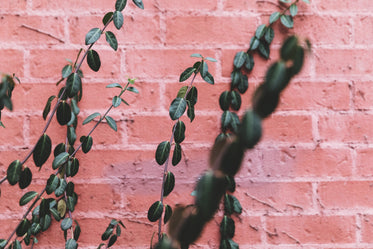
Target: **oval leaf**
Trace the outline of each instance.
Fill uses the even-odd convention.
[[[171,206],[167,205],[165,205],[165,211],[164,220],[164,224],[166,224],[169,220],[171,217],[173,212]]]
[[[78,247],[78,245],[75,239],[72,238],[67,240],[65,245],[65,249],[77,249]]]
[[[191,87],[186,97],[186,100],[190,102],[190,104],[194,106],[197,102],[198,98],[198,92],[197,88],[193,86],[194,87]]]
[[[172,165],[175,166],[181,161],[182,157],[182,149],[180,145],[181,144],[176,143],[174,148],[172,160]]]
[[[88,153],[90,150],[93,144],[93,138],[91,136],[85,137],[87,136],[82,136],[80,139],[80,140],[82,143],[82,150],[84,153]]]
[[[115,34],[110,31],[109,31],[105,32],[105,34],[106,40],[110,46],[111,47],[112,47],[116,52],[118,48],[118,44]]]
[[[50,155],[51,154],[52,144],[50,137],[46,134],[44,133],[39,139],[35,147],[33,154],[33,158],[34,162],[37,167],[40,167],[46,162]]]
[[[19,187],[22,189],[24,189],[29,186],[32,180],[32,174],[31,170],[27,167],[26,167],[22,170],[18,184],[19,182]]]
[[[281,14],[280,12],[275,12],[271,14],[269,20],[270,24],[274,23],[275,22],[280,18]]]
[[[141,9],[144,9],[144,6],[142,0],[133,0],[133,3],[138,7]]]
[[[19,202],[20,207],[21,206],[25,205],[29,202],[36,196],[38,195],[38,193],[34,191],[30,191],[26,193],[25,193],[21,198]]]
[[[241,68],[244,64],[248,56],[248,54],[243,51],[238,52],[235,56],[234,61],[234,66],[237,68]]]
[[[113,12],[110,12],[106,13],[102,20],[103,24],[106,25],[112,17],[113,16]]]
[[[280,19],[282,24],[286,27],[289,28],[293,28],[293,19],[291,15],[281,15]]]
[[[64,232],[65,231],[71,228],[72,224],[73,224],[73,220],[70,218],[66,218],[62,220],[61,224],[61,228]]]
[[[16,230],[16,234],[18,237],[22,237],[25,233],[26,234],[28,230],[31,226],[31,224],[29,220],[25,219],[19,224],[19,225]]]
[[[80,91],[81,87],[81,78],[78,73],[73,73],[67,78],[66,85],[66,92],[68,96],[69,97],[71,98],[75,96]]]
[[[242,123],[240,127],[239,134],[240,141],[245,147],[250,149],[254,147],[254,145],[258,143],[261,137],[262,133],[261,119],[260,118],[256,113],[250,110],[246,112],[242,120]]]
[[[110,127],[111,128],[115,131],[117,131],[117,125],[114,119],[109,116],[105,116],[105,118],[107,122]]]
[[[225,91],[223,92],[222,92],[219,98],[219,103],[220,107],[223,111],[227,111],[229,108],[231,100],[231,95],[229,91]]]
[[[117,96],[114,96],[112,100],[112,104],[114,108],[115,106],[115,108],[119,106],[121,103],[121,98]]]
[[[167,174],[165,178],[164,185],[164,189],[163,196],[167,196],[171,193],[174,188],[175,184],[175,178],[173,173],[169,171],[169,172],[165,173]]]
[[[161,218],[163,211],[163,204],[159,201],[155,201],[151,206],[148,211],[148,215],[147,216],[149,221],[154,222]]]
[[[177,98],[172,101],[172,102],[169,109],[169,114],[172,120],[175,120],[181,117],[185,111],[186,109],[187,104],[185,99],[183,98]]]
[[[180,82],[182,82],[188,79],[196,70],[196,68],[192,67],[187,68],[180,76],[179,81]]]
[[[90,30],[86,35],[85,40],[85,44],[87,45],[91,44],[95,42],[100,38],[101,34],[101,30],[98,28],[94,28]]]
[[[22,165],[20,161],[18,160],[14,160],[9,166],[7,170],[7,179],[10,185],[14,185],[18,183],[22,170]]]
[[[69,153],[67,152],[63,152],[61,153],[54,158],[52,165],[52,167],[54,170],[58,168],[67,161],[68,157],[69,157]]]
[[[87,62],[89,66],[92,70],[96,72],[99,71],[101,64],[101,63],[99,55],[96,51],[91,49],[91,50],[88,51],[87,56]]]
[[[53,174],[52,173],[47,181],[46,190],[47,194],[50,194],[54,192],[57,188],[60,182],[58,176]]]
[[[174,137],[174,139],[176,143],[180,143],[184,141],[185,137],[185,132],[186,128],[184,122],[180,120],[175,124]]]
[[[95,118],[99,116],[101,116],[101,114],[97,112],[95,113],[94,113],[90,115],[83,121],[83,125],[84,125],[90,122]]]
[[[118,30],[123,26],[124,20],[123,14],[119,11],[115,11],[113,17],[113,21],[115,26]]]
[[[117,0],[115,4],[115,10],[118,11],[122,11],[125,7],[127,3],[127,0]]]
[[[158,145],[155,156],[156,160],[156,161],[159,165],[163,165],[167,159],[170,153],[170,142],[168,141],[163,141]]]

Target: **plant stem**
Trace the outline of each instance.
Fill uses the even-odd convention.
[[[7,176],[3,177],[0,181],[0,186],[7,178]]]

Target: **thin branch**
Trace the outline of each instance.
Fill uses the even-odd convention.
[[[0,186],[7,178],[7,176],[3,177],[0,181]]]
[[[47,36],[59,41],[59,42],[64,43],[65,43],[65,41],[55,36],[51,35],[51,34],[40,30],[26,25],[24,24],[23,24],[20,26],[25,28],[36,32]]]
[[[281,211],[270,204],[266,202],[262,201],[258,199],[253,196],[252,196],[246,192],[245,195],[246,195],[252,199],[264,205],[273,209],[278,212],[282,212]]]

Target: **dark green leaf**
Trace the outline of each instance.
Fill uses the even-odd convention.
[[[62,72],[62,78],[67,78],[72,72],[72,67],[71,65],[67,65],[63,67]]]
[[[54,158],[52,165],[52,167],[54,170],[58,168],[63,164],[67,162],[69,155],[69,153],[68,152],[65,152],[61,153]]]
[[[293,5],[292,3],[289,9],[291,16],[294,17],[298,12],[298,8],[296,4],[294,3]]]
[[[258,39],[261,39],[265,33],[266,32],[266,28],[267,28],[265,24],[263,24],[259,26],[258,27],[255,33],[255,37]]]
[[[79,160],[77,158],[73,158],[71,162],[71,177],[73,177],[78,173],[79,167]]]
[[[62,220],[61,224],[61,228],[64,232],[65,231],[71,228],[72,224],[73,224],[73,220],[70,218],[66,218]]]
[[[22,249],[22,247],[20,241],[16,240],[13,242],[13,249]]]
[[[119,11],[115,11],[113,17],[114,26],[119,30],[123,25],[124,21],[124,19],[123,14]]]
[[[87,136],[83,136],[80,138],[80,142],[82,142],[82,150],[84,153],[88,153],[90,150],[93,144],[93,138],[91,136],[85,137]]]
[[[151,206],[148,211],[148,215],[147,216],[149,221],[154,222],[161,218],[163,211],[163,204],[159,201],[155,201]]]
[[[240,142],[247,148],[253,148],[259,141],[261,137],[262,133],[261,119],[260,118],[256,113],[250,110],[246,112],[242,120],[242,125],[241,123],[239,134]]]
[[[114,246],[114,244],[117,240],[117,236],[116,235],[112,235],[109,240],[108,247],[108,248],[112,246],[113,244]]]
[[[19,225],[16,230],[16,235],[19,237],[21,237],[26,234],[28,230],[31,226],[31,224],[29,220],[27,219],[23,219],[21,223]]]
[[[238,91],[242,94],[243,94],[247,91],[248,87],[248,77],[246,75],[242,74],[240,75],[240,80],[237,86]]]
[[[172,120],[176,120],[182,116],[186,109],[187,104],[185,99],[181,98],[177,98],[172,101],[172,102],[169,109],[169,114]]]
[[[122,89],[123,89],[121,85],[118,83],[113,83],[108,85],[107,84],[106,88],[112,88],[116,87]]]
[[[55,195],[58,197],[64,194],[65,190],[67,186],[67,183],[65,179],[59,179],[59,185],[57,189],[55,191]]]
[[[195,117],[194,106],[192,105],[191,104],[188,100],[187,103],[188,106],[187,115],[190,120],[191,123],[193,121]]]
[[[237,68],[241,68],[244,64],[247,59],[248,55],[248,54],[243,51],[241,51],[237,53],[236,54],[234,58],[234,62],[233,62],[235,67]]]
[[[86,34],[85,41],[85,45],[89,45],[96,42],[99,38],[100,38],[101,34],[102,31],[98,28],[94,28],[92,29]]]
[[[250,41],[250,48],[248,49],[253,50],[257,49],[260,43],[259,39],[255,38],[257,37],[252,37]]]
[[[281,48],[280,53],[281,58],[286,61],[289,60],[293,59],[297,48],[298,46],[298,40],[296,36],[289,36],[284,42]]]
[[[114,108],[115,106],[115,108],[119,106],[121,103],[121,98],[118,96],[114,96],[112,100],[112,104]]]
[[[57,145],[54,150],[54,157],[55,157],[59,154],[65,151],[66,147],[65,149],[65,144],[63,143],[61,143]]]
[[[32,223],[31,228],[31,234],[35,235],[39,233],[42,229],[41,225],[38,223]]]
[[[248,57],[247,55],[245,63],[244,65],[247,70],[251,71],[253,69],[254,65],[255,65],[253,56],[250,54],[248,54]]]
[[[92,49],[87,52],[87,62],[89,66],[92,70],[96,72],[99,71],[101,64],[100,58],[98,53],[94,50],[93,51]]]
[[[171,193],[174,188],[175,184],[175,178],[173,173],[169,171],[166,174],[164,185],[164,189],[163,196],[167,196]]]
[[[134,4],[141,9],[144,9],[144,6],[142,0],[133,0]]]
[[[103,24],[106,25],[112,17],[113,16],[113,12],[110,12],[106,13],[102,20]]]
[[[236,141],[233,142],[229,143],[220,156],[218,168],[220,170],[226,175],[233,176],[238,172],[241,166],[242,161],[244,154],[244,150],[243,145]]]
[[[206,76],[204,77],[203,78],[204,81],[210,84],[214,84],[214,79],[212,75],[208,72],[206,72]]]
[[[134,87],[131,86],[126,89],[129,91],[137,94],[140,92]]]
[[[238,111],[240,109],[242,101],[241,102],[241,97],[239,93],[235,91],[230,91],[229,93],[230,105],[234,111],[235,110]]]
[[[233,238],[235,233],[235,224],[232,218],[229,217],[225,215],[224,216],[220,225],[220,233],[222,238],[227,239]]]
[[[47,183],[46,190],[47,194],[50,194],[56,190],[60,182],[59,177],[58,179],[57,175],[51,174],[48,180],[47,179]]]
[[[21,197],[21,198],[19,202],[19,205],[22,206],[26,205],[29,202],[36,196],[38,195],[38,193],[34,191],[30,191],[26,193]]]
[[[266,74],[265,80],[264,84],[269,91],[274,93],[278,93],[284,89],[287,85],[289,81],[288,77],[287,76],[287,72],[285,62],[281,61],[279,61],[271,65]]]
[[[78,240],[80,236],[81,230],[79,223],[75,220],[74,220],[76,224],[74,231],[74,236],[73,236],[76,241]]]
[[[231,93],[230,95],[229,91],[226,91],[222,92],[219,98],[219,103],[220,107],[223,111],[227,111],[229,108],[231,100]]]
[[[119,237],[121,234],[121,228],[118,224],[116,227],[116,235]]]
[[[156,161],[159,165],[163,165],[167,159],[170,153],[170,142],[168,141],[162,141],[157,147],[156,153],[155,155]]]
[[[232,114],[231,112],[227,110],[228,111],[224,111],[221,117],[221,122],[222,130],[224,130],[228,129],[229,126],[231,122],[232,118]]]
[[[171,206],[167,205],[165,205],[165,211],[164,220],[164,224],[166,224],[169,220],[171,217],[173,212]]]
[[[101,114],[97,112],[94,113],[90,115],[83,121],[83,125],[84,125],[90,122],[95,118],[99,116],[101,116]]]
[[[226,178],[227,184],[227,191],[231,192],[231,193],[235,192],[236,186],[236,184],[233,176],[228,176],[227,174]]]
[[[109,226],[102,235],[101,238],[103,241],[107,240],[112,235],[113,231],[113,227],[111,226]]]
[[[293,57],[293,63],[291,67],[289,68],[289,72],[291,76],[295,75],[295,74],[299,73],[303,65],[304,59],[304,51],[302,47],[300,46],[299,45],[296,49],[296,50]]]
[[[24,189],[29,186],[32,180],[32,174],[31,170],[27,167],[25,167],[22,171],[20,175],[19,183],[19,187],[22,189]]]
[[[75,210],[75,205],[74,200],[72,196],[68,196],[67,199],[66,205],[68,209],[72,212]]]
[[[125,100],[121,98],[121,101],[128,106],[130,105],[125,101]]]
[[[269,20],[270,24],[274,23],[275,22],[280,18],[281,14],[280,12],[275,12],[271,14]]]
[[[75,128],[71,126],[69,128],[68,126],[67,132],[67,136],[69,144],[72,145],[74,144],[76,140],[76,137]]]
[[[293,20],[292,16],[288,15],[281,15],[280,19],[282,24],[286,27],[289,28],[293,28]]]
[[[75,239],[71,238],[67,240],[65,245],[65,249],[77,249],[78,247],[78,245]]]
[[[106,114],[105,119],[107,122],[110,128],[111,128],[115,131],[117,132],[117,125],[114,119],[107,115]]]
[[[50,208],[50,211],[56,221],[59,222],[61,219],[60,215],[56,208]]]
[[[80,110],[77,104],[77,102],[74,98],[72,99],[71,100],[71,104],[72,112],[76,115],[78,115],[80,112]]]
[[[116,51],[117,51],[118,45],[118,44],[115,34],[110,31],[107,31],[105,32],[106,40],[110,46],[111,47]]]
[[[185,125],[183,121],[179,120],[175,125],[174,129],[174,139],[176,143],[182,143],[184,141],[185,137],[185,129],[186,129]]]
[[[2,249],[6,247],[4,246],[6,246],[8,241],[3,239],[0,239],[0,248]]]
[[[180,82],[182,82],[187,80],[196,70],[196,68],[192,67],[187,68],[180,76],[179,81]]]
[[[277,92],[269,91],[266,86],[262,84],[256,90],[253,96],[252,101],[253,110],[262,118],[265,118],[269,116],[276,108],[279,102],[279,92]]]
[[[9,166],[7,170],[7,179],[10,185],[14,185],[18,183],[22,170],[22,165],[20,161],[18,160],[14,160]]]
[[[261,41],[263,42],[260,42],[258,49],[260,55],[264,57],[265,59],[269,59],[270,51],[269,45],[265,41]]]
[[[275,35],[274,31],[272,27],[268,27],[264,37],[266,42],[269,44],[273,41]]]
[[[240,70],[234,70],[233,72],[232,70],[231,77],[231,87],[232,89],[236,88],[239,84],[241,80],[241,76],[242,74]]]
[[[242,212],[242,207],[239,201],[235,196],[231,195],[233,203],[233,211],[238,214],[241,214]]]
[[[127,0],[117,0],[115,4],[115,10],[118,11],[122,11],[125,7],[127,3]]]
[[[191,87],[186,97],[186,100],[190,102],[190,104],[194,106],[197,102],[198,98],[198,92],[197,88],[193,86],[194,87]]]
[[[66,85],[66,92],[68,96],[68,97],[72,98],[73,97],[78,93],[81,88],[81,78],[78,73],[73,73],[67,78]]]
[[[172,165],[175,166],[181,161],[182,155],[182,149],[180,144],[176,143],[174,148],[172,160]]]
[[[73,196],[74,190],[75,185],[74,184],[73,182],[69,182],[66,187],[66,195],[69,196]]]
[[[42,231],[45,231],[50,227],[51,223],[52,219],[51,221],[51,216],[48,214],[46,214],[46,215],[40,218],[40,224],[42,228]]]
[[[52,100],[57,97],[53,95],[54,96],[50,96],[48,99],[43,111],[43,118],[45,121],[50,111],[51,105]]]
[[[66,125],[71,119],[71,108],[69,104],[64,101],[62,101],[59,105],[57,109],[57,113],[56,114],[57,120],[60,125]]]

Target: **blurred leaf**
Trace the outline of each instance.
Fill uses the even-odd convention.
[[[117,131],[117,125],[114,119],[107,115],[106,114],[105,119],[107,122],[110,128],[112,128],[116,133]]]
[[[90,49],[87,53],[87,62],[89,66],[92,70],[96,72],[99,71],[100,67],[101,67],[101,63],[99,55],[95,50]]]
[[[115,11],[113,17],[114,26],[119,30],[123,25],[124,21],[124,19],[123,14],[119,11]]]
[[[144,6],[142,0],[133,0],[134,4],[141,9],[144,9]]]
[[[288,76],[285,62],[281,61],[279,61],[271,65],[266,74],[265,80],[264,84],[266,87],[270,92],[279,93],[286,87],[289,82],[289,80]]]
[[[78,247],[78,245],[75,239],[71,238],[67,240],[65,245],[65,249],[77,249]]]
[[[182,82],[187,80],[196,70],[196,68],[192,67],[187,68],[180,76],[179,81],[180,82]]]
[[[113,16],[113,12],[109,12],[107,13],[106,13],[102,20],[103,24],[106,25]]]
[[[254,112],[251,110],[247,111],[246,111],[241,124],[239,134],[240,142],[247,148],[253,148],[259,141],[262,135],[262,129],[261,120],[259,116]]]
[[[12,185],[12,186],[18,183],[22,170],[22,165],[20,161],[19,160],[15,160],[8,166],[7,173],[7,179],[10,185]]]
[[[293,28],[293,20],[292,16],[288,15],[281,15],[280,19],[282,24],[286,27],[289,28]]]
[[[155,156],[156,160],[156,161],[159,165],[163,165],[167,159],[169,155],[170,151],[170,142],[168,141],[162,141],[157,147]]]
[[[108,247],[109,249],[113,244],[114,246],[114,244],[117,240],[117,236],[116,235],[112,235],[109,240]]]
[[[185,99],[183,98],[177,98],[173,100],[170,106],[169,111],[170,118],[173,120],[176,120],[182,116],[186,109],[187,104]]]
[[[20,175],[19,183],[19,187],[22,189],[24,189],[29,186],[32,180],[32,174],[31,170],[27,167],[25,167],[22,171]]]
[[[126,89],[129,91],[137,94],[140,92],[134,87],[131,86]]]
[[[94,113],[90,115],[83,121],[83,125],[84,125],[90,122],[95,118],[99,116],[101,116],[101,114],[97,112]]]
[[[298,38],[295,36],[290,36],[284,41],[282,47],[281,45],[280,53],[281,59],[285,60],[285,61],[293,59],[295,55],[296,50],[298,46]]]
[[[205,59],[210,61],[213,62],[217,62],[217,60],[213,58],[209,57],[206,57]]]
[[[147,216],[149,221],[154,222],[161,218],[163,211],[163,204],[159,201],[155,201],[151,206],[148,211],[148,215]]]
[[[298,8],[296,4],[294,3],[290,6],[289,10],[292,17],[294,17],[298,12]]]
[[[256,90],[254,93],[252,100],[252,105],[253,109],[261,118],[265,118],[269,116],[276,108],[279,102],[279,93],[277,92],[269,91],[265,85],[260,85]]]
[[[274,23],[275,22],[280,18],[281,14],[280,12],[275,12],[271,14],[269,20],[270,24]]]
[[[105,32],[106,40],[110,46],[111,47],[112,47],[116,52],[118,48],[118,44],[115,34],[110,31],[107,31]]]
[[[26,193],[21,197],[21,198],[19,202],[19,205],[22,206],[26,205],[29,202],[36,196],[38,195],[38,193],[34,191],[30,191]]]
[[[86,34],[85,41],[85,45],[89,45],[94,43],[100,38],[101,34],[102,31],[98,28],[94,28],[92,29]]]

